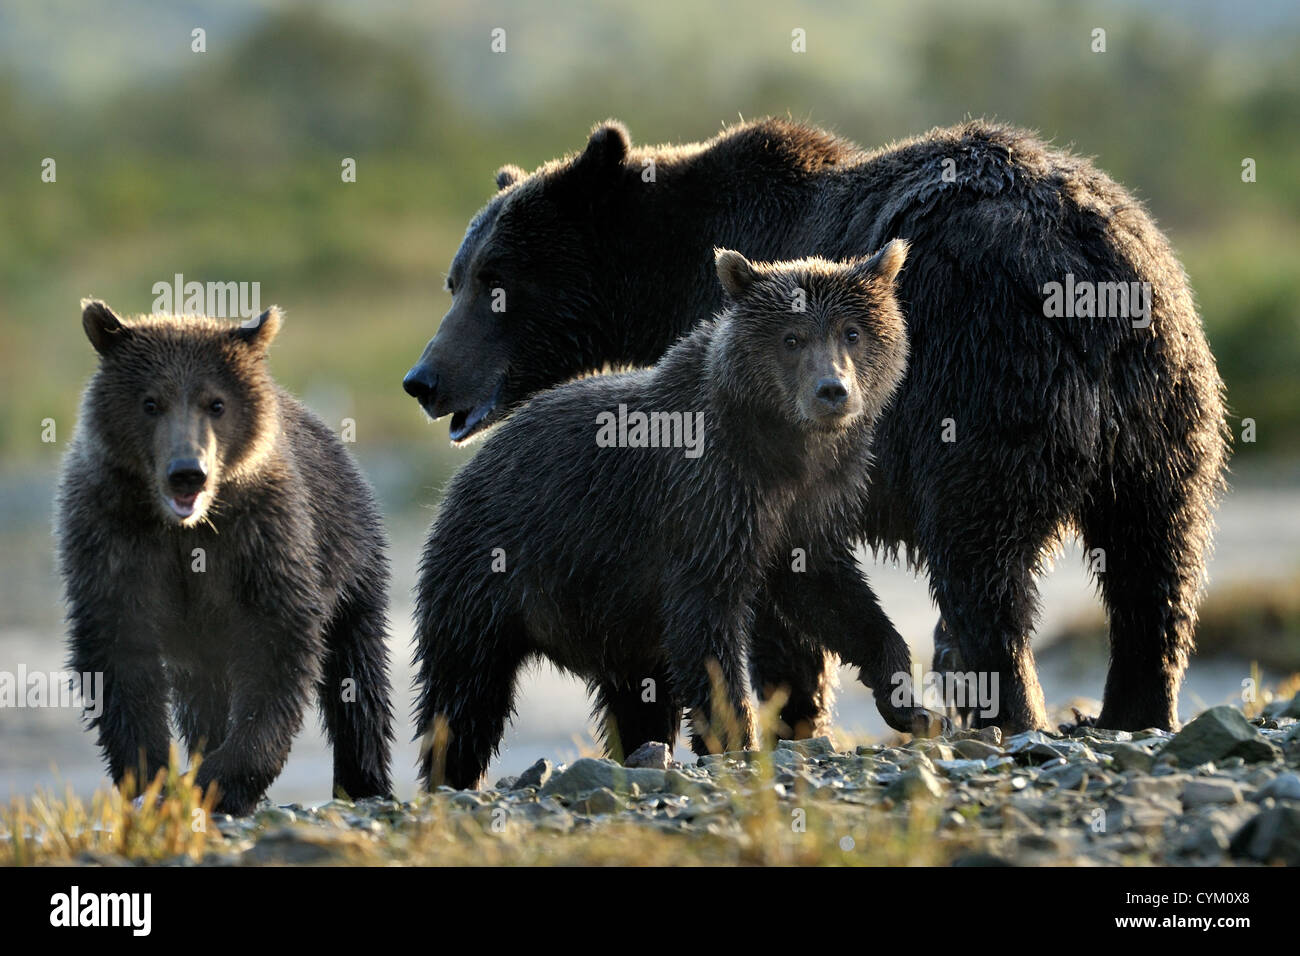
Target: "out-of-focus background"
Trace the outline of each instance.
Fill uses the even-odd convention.
[[[409,702],[410,592],[421,534],[446,478],[471,451],[449,449],[446,421],[429,425],[399,384],[448,306],[442,278],[468,219],[492,192],[492,172],[507,161],[529,168],[582,146],[591,123],[615,115],[643,142],[700,140],[739,118],[779,113],[826,126],[868,147],[978,115],[1014,122],[1088,155],[1148,204],[1187,266],[1228,391],[1237,445],[1196,661],[1183,700],[1184,713],[1243,696],[1243,680],[1274,684],[1300,668],[1300,278],[1297,236],[1300,208],[1300,6],[1283,2],[1017,3],[694,2],[448,3],[241,0],[96,4],[2,0],[0,15],[0,673],[59,669],[63,660],[60,596],[49,534],[52,486],[94,356],[80,329],[78,299],[93,293],[123,312],[149,312],[160,280],[260,282],[261,304],[280,303],[289,319],[273,353],[274,373],[330,421],[356,420],[356,452],[379,489],[395,544],[395,697],[404,720]],[[1038,648],[1050,706],[1100,694],[1105,664],[1104,626],[1076,549],[1046,579]],[[0,708],[0,799],[63,780],[84,795],[103,780],[97,753],[71,710]],[[516,772],[539,756],[572,757],[590,736],[582,687],[545,667],[523,680],[520,711],[494,772]],[[934,613],[922,578],[866,561],[885,608],[925,662]],[[270,796],[280,802],[327,799],[330,761],[317,732],[307,731]],[[850,733],[883,734],[869,695],[846,675],[837,719]],[[415,751],[406,722],[395,773],[403,797],[413,790]],[[341,181],[343,159],[356,160],[356,183]],[[792,52],[794,29],[806,31],[806,53]],[[1255,442],[1242,442],[1243,419],[1254,420]],[[504,29],[505,52],[493,52],[493,29]],[[1242,182],[1245,159],[1254,159],[1255,182]],[[1105,52],[1094,52],[1096,28],[1105,30]],[[41,440],[53,418],[56,441]]]

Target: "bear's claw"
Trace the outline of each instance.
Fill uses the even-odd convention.
[[[1090,727],[1096,727],[1098,718],[1095,716],[1085,716],[1078,708],[1071,708],[1076,721],[1059,724],[1058,728],[1061,734],[1067,736],[1072,736],[1083,728]]]

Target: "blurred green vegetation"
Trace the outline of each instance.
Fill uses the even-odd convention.
[[[1284,578],[1224,584],[1212,589],[1199,609],[1196,631],[1196,652],[1199,657],[1223,657],[1249,661],[1272,673],[1300,676],[1300,578]],[[1053,653],[1067,653],[1079,668],[1106,654],[1108,628],[1100,608],[1093,608],[1061,628],[1051,644]]]
[[[158,280],[259,281],[262,304],[279,303],[290,319],[272,358],[276,373],[289,387],[357,420],[359,443],[434,448],[446,467],[445,423],[429,427],[399,384],[448,305],[442,275],[471,214],[490,194],[492,173],[506,161],[529,167],[580,146],[591,123],[610,115],[624,119],[639,142],[702,139],[742,115],[787,114],[832,128],[869,148],[974,114],[1015,122],[1090,156],[1144,200],[1169,234],[1191,275],[1236,418],[1255,418],[1259,443],[1237,446],[1238,458],[1291,451],[1300,437],[1300,289],[1296,235],[1300,209],[1300,73],[1295,54],[1299,13],[1273,7],[1104,3],[860,4],[694,3],[439,4],[412,11],[394,2],[297,6],[266,2],[160,5],[139,1],[114,5],[112,14],[60,3],[0,7],[0,335],[0,457],[17,466],[55,461],[61,448],[40,443],[41,420],[53,416],[66,439],[93,356],[78,324],[78,299],[97,294],[122,312],[149,311]],[[190,52],[192,26],[208,28],[207,53]],[[507,29],[507,53],[489,51],[490,29]],[[357,183],[341,182],[342,158],[357,159]],[[1092,28],[1107,29],[1107,52],[1090,51]],[[1257,160],[1258,182],[1241,182],[1242,158]],[[790,52],[794,27],[807,30],[807,53]],[[45,156],[57,160],[57,183],[39,178]]]

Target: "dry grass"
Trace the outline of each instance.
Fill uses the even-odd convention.
[[[319,862],[359,865],[441,865],[464,866],[548,865],[729,866],[806,865],[930,865],[946,863],[960,846],[937,839],[939,807],[921,801],[902,808],[867,807],[828,800],[797,790],[792,797],[777,796],[770,750],[764,750],[751,764],[758,775],[732,781],[715,774],[713,782],[723,787],[725,800],[694,819],[689,833],[668,823],[603,816],[592,823],[580,819],[572,829],[550,829],[493,805],[466,808],[452,805],[455,794],[446,790],[421,796],[414,803],[366,808],[335,802],[288,825],[289,830],[321,848]],[[0,816],[0,851],[15,866],[75,863],[86,854],[143,863],[235,859],[269,832],[284,832],[285,824],[270,821],[247,832],[222,834],[210,821],[215,795],[201,796],[193,785],[194,768],[183,774],[175,751],[170,769],[153,781],[138,802],[129,789],[98,791],[88,806],[70,792],[62,798],[46,793],[15,801]],[[770,748],[781,703],[778,699],[755,712],[761,738]],[[715,708],[710,726],[726,735],[736,733],[735,717]],[[579,749],[595,757],[595,747],[583,742]]]
[[[7,849],[9,862],[15,865],[64,863],[87,853],[112,855],[135,861],[155,862],[186,857],[198,861],[209,848],[223,843],[221,834],[210,822],[217,795],[213,789],[203,796],[193,784],[198,764],[183,772],[174,747],[168,771],[160,772],[137,801],[133,780],[121,789],[97,790],[88,806],[69,790],[64,797],[40,790],[32,798],[14,798],[8,809],[0,811],[0,853]]]

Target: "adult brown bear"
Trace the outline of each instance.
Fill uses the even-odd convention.
[[[497,174],[498,193],[472,221],[447,277],[454,304],[403,385],[433,417],[451,414],[451,439],[465,441],[541,389],[608,364],[651,364],[679,337],[720,306],[711,267],[713,246],[735,247],[754,259],[844,258],[869,253],[894,236],[910,240],[912,253],[899,284],[913,356],[906,379],[876,432],[870,490],[855,537],[925,567],[942,617],[936,631],[935,670],[998,674],[998,701],[974,719],[1013,731],[1047,725],[1030,645],[1039,561],[1057,537],[1073,527],[1099,556],[1094,566],[1110,618],[1111,660],[1099,722],[1113,728],[1176,727],[1178,688],[1192,645],[1196,607],[1227,448],[1221,383],[1181,266],[1139,202],[1092,165],[1014,128],[976,121],[868,152],[825,132],[782,120],[736,126],[704,144],[633,149],[621,124],[600,124],[581,153],[545,164],[531,175],[508,165]],[[751,657],[755,687],[793,689],[783,717],[797,734],[817,727],[825,713],[825,661],[761,607]]]

